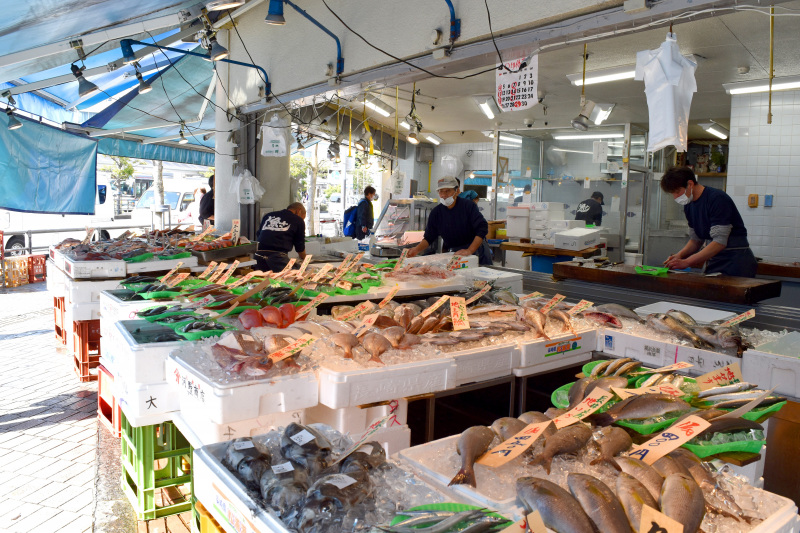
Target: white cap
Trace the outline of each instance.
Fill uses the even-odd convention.
[[[443,189],[454,188],[459,188],[459,183],[455,177],[444,177],[439,179],[437,183],[437,190]]]

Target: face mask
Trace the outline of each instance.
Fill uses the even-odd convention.
[[[448,197],[446,198],[440,198],[440,203],[445,206],[448,207],[452,205],[454,203],[455,199],[454,197]]]
[[[685,206],[689,204],[692,200],[692,196],[687,193],[689,193],[688,189],[687,189],[684,194],[674,199],[680,205]]]

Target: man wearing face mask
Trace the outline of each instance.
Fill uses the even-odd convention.
[[[440,204],[431,210],[422,241],[408,252],[408,257],[413,257],[424,251],[441,236],[443,241],[443,252],[453,252],[457,255],[478,255],[480,264],[492,265],[491,261],[482,250],[482,244],[488,233],[488,223],[480,212],[475,202],[458,197],[459,184],[455,177],[444,177],[438,181],[437,186]]]
[[[755,277],[758,263],[749,247],[746,228],[732,199],[723,191],[698,184],[693,170],[686,167],[676,167],[667,171],[661,181],[661,187],[664,192],[671,194],[677,203],[683,206],[690,230],[690,239],[683,249],[669,257],[664,263],[668,268],[683,269],[690,267],[700,267],[705,264],[705,273],[720,273],[733,276]]]

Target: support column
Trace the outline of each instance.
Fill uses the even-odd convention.
[[[220,233],[225,233],[231,229],[233,219],[239,218],[238,191],[229,192],[230,186],[238,164],[246,164],[245,158],[246,147],[236,146],[235,139],[239,136],[228,132],[237,130],[242,125],[236,118],[229,123],[226,111],[227,98],[218,78],[217,83],[215,101],[219,103],[219,107],[214,106],[215,118],[215,149],[217,153],[215,157],[215,196],[214,225]],[[228,64],[219,61],[217,64],[219,79],[228,80]]]

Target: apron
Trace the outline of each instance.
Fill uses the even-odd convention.
[[[757,262],[752,250],[748,247],[737,247],[729,248],[727,247],[716,255],[708,260],[703,271],[707,274],[719,272],[726,275],[753,278],[756,276],[757,266]]]
[[[280,272],[289,262],[288,254],[284,252],[274,251],[261,251],[258,253],[254,254],[257,264],[258,269],[264,271]]]

